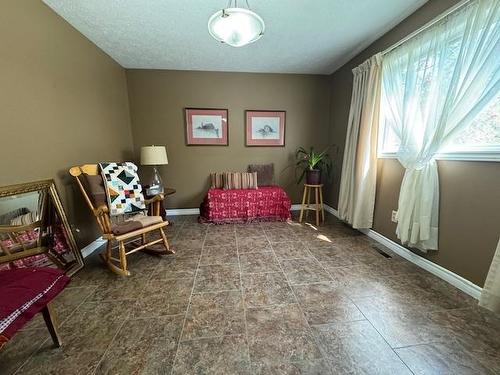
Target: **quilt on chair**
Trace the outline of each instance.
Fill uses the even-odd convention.
[[[137,173],[137,167],[134,163],[128,162],[122,163],[101,163],[99,164],[104,182],[110,215],[113,216],[142,211],[146,209],[141,185]]]

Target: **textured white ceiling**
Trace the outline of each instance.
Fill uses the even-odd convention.
[[[227,0],[42,0],[51,8],[124,67],[131,68],[220,71],[330,74],[426,2],[428,0],[249,0],[251,8],[263,18],[266,24],[266,33],[259,41],[241,48],[236,48],[216,42],[208,33],[207,22],[211,14],[227,5]]]

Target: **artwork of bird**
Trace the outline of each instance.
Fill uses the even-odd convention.
[[[197,127],[197,129],[203,130],[203,131],[215,133],[216,136],[219,137],[219,129],[215,127],[216,126],[212,123],[204,123],[202,122],[200,126]]]
[[[265,125],[265,126],[258,130],[258,131],[261,135],[265,137],[266,136],[271,135],[269,134],[275,133],[274,129],[270,126],[269,125]]]

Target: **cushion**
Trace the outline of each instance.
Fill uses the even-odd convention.
[[[162,216],[149,216],[141,214],[136,214],[123,222],[117,223],[113,223],[112,228],[112,233],[115,235],[121,235],[127,233],[150,226],[156,224],[163,222]]]
[[[257,173],[258,186],[272,186],[274,183],[274,163],[268,164],[252,164],[248,166],[248,171]]]
[[[224,173],[223,173],[214,172],[210,173],[210,187],[213,188],[217,188],[222,189],[224,184]]]
[[[120,235],[144,228],[140,222],[136,221],[128,220],[130,221],[125,221],[120,223],[116,223],[112,224],[111,229],[113,234],[116,235]]]
[[[134,216],[129,219],[141,223],[142,227],[146,227],[163,222],[163,220],[161,216],[148,216],[140,214],[138,214]]]
[[[85,190],[88,194],[95,208],[97,208],[103,205],[107,205],[107,202],[105,189],[102,176],[100,175],[91,175],[83,174],[79,176],[82,177],[80,180],[84,186]]]
[[[223,189],[257,189],[257,172],[250,173],[244,172],[224,172],[224,185]]]
[[[128,162],[122,163],[99,163],[107,197],[109,211],[111,216],[116,216],[128,213],[132,213],[142,211],[146,209],[144,201],[144,197],[137,173],[137,167],[134,163]]]

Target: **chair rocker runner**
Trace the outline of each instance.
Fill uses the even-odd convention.
[[[80,189],[88,205],[93,213],[102,232],[102,236],[107,242],[105,251],[99,255],[110,269],[117,274],[125,276],[130,276],[130,272],[127,268],[127,256],[139,251],[143,251],[150,254],[159,255],[171,254],[176,253],[170,248],[165,231],[162,229],[170,223],[161,219],[160,212],[160,203],[164,198],[163,194],[159,194],[150,199],[145,199],[144,203],[147,206],[152,205],[151,212],[153,216],[144,216],[142,221],[142,228],[139,223],[138,227],[130,224],[138,223],[135,221],[126,221],[120,224],[116,224],[112,223],[110,216],[109,208],[105,200],[99,202],[92,196],[92,192],[88,183],[84,178],[95,176],[100,177],[102,183],[102,178],[99,172],[99,166],[95,164],[84,165],[72,167],[68,172],[75,178]],[[148,240],[147,235],[156,232],[159,234],[159,238]],[[151,246],[162,243],[165,249],[157,249],[151,248]],[[127,251],[125,245],[133,244],[135,247]],[[118,258],[113,256],[113,249],[118,249]],[[117,245],[113,246],[113,241],[116,241]],[[126,228],[124,224],[128,224]]]

